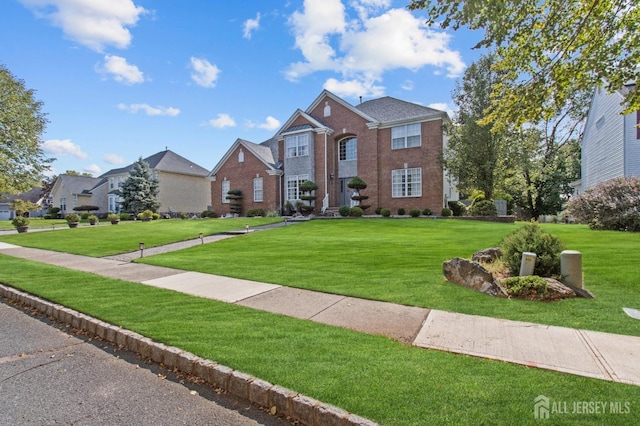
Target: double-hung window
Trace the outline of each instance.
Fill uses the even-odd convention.
[[[357,138],[350,138],[339,141],[339,161],[357,160]]]
[[[410,124],[393,127],[391,130],[392,144],[392,149],[401,149],[421,146],[421,123],[413,123],[415,124]]]
[[[287,158],[297,157],[302,156],[308,156],[309,134],[299,134],[301,135],[289,136],[285,137],[286,152]]]
[[[226,180],[225,180],[221,182],[221,201],[223,204],[228,203],[230,203],[230,199],[226,198],[230,189],[230,181]]]
[[[255,177],[253,181],[254,202],[262,202],[263,200],[263,178],[261,177]]]
[[[422,196],[422,191],[421,168],[408,168],[404,169],[392,170],[392,198],[413,197],[418,197]]]
[[[296,175],[287,177],[287,200],[292,202],[300,199],[301,194],[299,189],[300,185],[309,179],[309,175],[305,174],[306,175]]]

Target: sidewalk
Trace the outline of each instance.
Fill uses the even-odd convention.
[[[461,314],[349,297],[239,279],[141,264],[130,263],[141,254],[137,252],[101,259],[37,249],[24,248],[0,242],[0,253],[12,256],[177,291],[197,296],[331,325],[343,327],[366,333],[382,335],[414,346],[463,354],[611,381],[640,385],[640,337],[621,335]],[[230,236],[215,236],[145,250],[145,256],[215,241]]]

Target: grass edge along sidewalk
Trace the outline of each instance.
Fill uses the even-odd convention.
[[[564,413],[558,420],[598,424],[607,421],[636,424],[640,421],[640,408],[634,405],[640,398],[640,387],[602,381],[406,346],[388,339],[189,296],[182,294],[0,255],[3,267],[0,271],[0,281],[105,321],[220,363],[384,424],[520,424],[534,421],[534,399],[543,395],[557,402],[608,401],[632,402],[630,413],[613,417],[602,413]]]

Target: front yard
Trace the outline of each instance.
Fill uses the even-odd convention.
[[[191,352],[337,406],[386,425],[443,424],[534,424],[534,399],[540,395],[569,404],[584,401],[630,402],[629,414],[568,413],[554,416],[555,421],[576,424],[640,424],[640,387],[609,382],[504,363],[412,347],[384,338],[127,282],[0,255],[0,282],[7,284]],[[313,221],[249,234],[215,243],[142,259],[147,263],[445,310],[640,336],[640,322],[624,315],[622,306],[640,308],[640,234],[591,231],[584,226],[544,225],[544,229],[564,240],[568,249],[582,251],[586,287],[597,299],[576,299],[545,303],[493,298],[443,281],[442,261],[455,256],[470,257],[473,251],[495,245],[519,225],[430,219],[378,220]],[[196,238],[199,232],[216,233],[224,228],[243,229],[251,221],[243,220],[164,221],[3,236],[0,241],[97,256],[137,249],[138,240],[149,245]]]

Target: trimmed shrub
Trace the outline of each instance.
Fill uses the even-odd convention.
[[[350,215],[350,207],[346,205],[342,205],[344,206],[340,206],[339,211],[340,216],[345,217],[346,217]]]
[[[399,208],[397,212],[399,216],[400,215],[405,215],[405,209],[403,208]]]
[[[90,214],[86,212],[85,212],[80,215],[81,220],[82,219],[85,220],[89,218]]]
[[[564,245],[559,239],[544,231],[540,227],[538,223],[532,222],[527,224],[505,237],[500,244],[503,252],[502,260],[513,275],[518,275],[520,270],[522,252],[531,252],[536,254],[536,261],[534,269],[534,275],[549,277],[560,274],[560,254],[564,249]]]
[[[588,224],[591,229],[600,230],[614,230],[636,232],[640,232],[640,178],[636,177],[618,178],[607,181],[588,189],[581,195],[570,200],[567,206],[567,212],[580,222]]]
[[[160,217],[161,216],[157,213],[155,211],[152,215],[152,220],[158,220]]]
[[[467,208],[466,207],[462,202],[458,201],[449,201],[448,204],[448,208],[452,210],[453,216],[458,216],[456,217],[463,216],[467,212]]]
[[[443,208],[441,212],[441,216],[444,217],[450,217],[452,214],[452,210],[448,208]]]
[[[375,214],[380,215],[381,213],[382,208],[380,207],[378,207],[377,209],[376,207]]]
[[[255,208],[253,209],[249,209],[247,212],[247,217],[258,217],[256,216],[264,217],[265,215],[265,213],[263,209],[261,208]]]
[[[427,208],[426,208],[422,211],[422,215],[427,216],[431,216],[433,214],[431,209]]]
[[[353,206],[355,207],[350,208],[350,216],[355,217],[361,217],[363,214],[363,210],[362,208],[358,206]]]
[[[420,216],[421,212],[419,209],[411,209],[410,208],[409,213],[410,216],[415,218]]]
[[[80,217],[78,214],[74,213],[69,213],[65,216],[65,220],[69,223],[76,223],[80,221]]]
[[[544,299],[548,291],[548,284],[544,279],[535,275],[531,276],[515,277],[507,278],[502,282],[506,289],[508,294],[514,297]]]
[[[130,220],[131,218],[130,214],[128,213],[120,213],[120,215],[119,216],[121,221]]]
[[[44,214],[43,217],[43,219],[48,220],[48,219],[52,219],[52,215],[47,213],[48,214]]]
[[[391,213],[390,209],[382,208],[384,209],[381,209],[380,213],[382,216],[387,218],[390,217]]]
[[[497,216],[497,208],[492,200],[483,200],[475,202],[475,200],[469,208],[468,213],[472,216]]]

